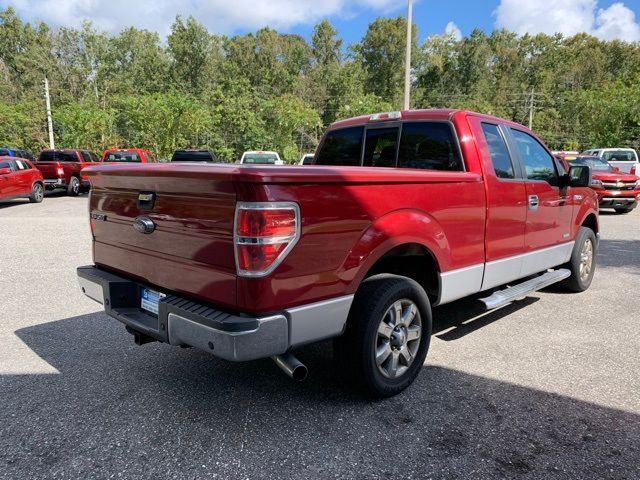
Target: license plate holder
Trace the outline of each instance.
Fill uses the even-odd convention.
[[[159,307],[159,301],[167,295],[162,293],[154,290],[142,287],[140,294],[140,305],[141,309],[152,314],[156,316],[158,315]]]

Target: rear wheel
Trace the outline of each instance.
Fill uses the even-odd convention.
[[[78,196],[80,192],[80,182],[78,178],[76,177],[71,177],[67,190],[67,194],[71,196]]]
[[[345,335],[336,340],[336,353],[340,368],[344,368],[367,392],[377,397],[388,397],[398,394],[410,385],[419,373],[425,360],[429,346],[432,322],[429,299],[421,286],[409,278],[390,275],[379,275],[366,280],[357,292],[350,312]]]
[[[575,292],[582,292],[589,288],[595,272],[596,264],[597,242],[594,231],[586,227],[581,227],[576,239],[570,261],[566,266],[571,272],[571,276],[563,281],[562,285],[569,290]]]
[[[40,183],[35,183],[32,188],[32,192],[30,196],[29,197],[29,201],[32,203],[40,203],[43,201],[44,197],[44,186]]]

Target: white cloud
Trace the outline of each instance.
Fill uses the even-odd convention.
[[[616,3],[607,8],[598,8],[598,0],[501,0],[495,12],[497,27],[514,31],[520,35],[542,33],[552,34],[559,33],[569,36],[582,32],[588,33],[607,40],[618,39],[629,41],[640,41],[640,26],[636,20],[634,12],[622,3]]]
[[[162,35],[168,33],[171,24],[177,14],[184,16],[192,15],[213,32],[227,34],[246,29],[252,30],[266,26],[281,29],[287,29],[295,25],[310,24],[328,16],[346,16],[356,14],[361,8],[384,12],[405,7],[404,3],[400,3],[396,0],[306,0],[193,0],[186,2],[178,2],[174,0],[0,0],[0,7],[13,6],[22,17],[31,20],[42,20],[56,26],[77,26],[84,20],[91,20],[98,28],[111,32],[117,32],[126,27],[133,26],[157,31]]]
[[[461,31],[457,25],[453,22],[451,21],[449,22],[448,22],[445,28],[445,35],[449,36],[458,41],[462,39],[462,35]]]

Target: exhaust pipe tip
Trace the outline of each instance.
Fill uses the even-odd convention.
[[[308,374],[308,368],[298,360],[295,356],[288,352],[284,354],[272,357],[275,363],[291,378],[297,381],[301,381],[305,380]]]

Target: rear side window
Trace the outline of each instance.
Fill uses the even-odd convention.
[[[393,127],[391,128],[384,128],[368,129],[366,133],[365,151],[364,153],[363,166],[388,167],[396,167],[396,157],[398,136],[399,128]]]
[[[15,162],[17,166],[18,170],[26,170],[30,169],[30,166],[25,162],[21,160],[16,160]]]
[[[515,177],[514,169],[512,161],[504,139],[497,125],[485,123],[482,123],[482,128],[489,150],[495,173],[498,178],[505,179],[514,179]]]
[[[359,166],[360,164],[362,141],[364,127],[360,126],[334,130],[327,133],[322,146],[316,157],[315,162],[316,165],[344,166]]]
[[[519,130],[511,129],[514,138],[518,147],[519,152],[525,167],[527,179],[545,181],[554,186],[557,186],[557,174],[554,159],[535,138],[528,134]]]
[[[464,170],[463,164],[451,124],[440,122],[408,122],[403,124],[398,161],[398,168],[411,168],[456,171]]]

